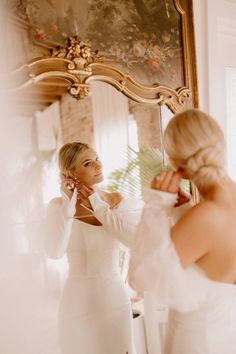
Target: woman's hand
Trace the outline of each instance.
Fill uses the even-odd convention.
[[[94,193],[94,190],[90,187],[87,186],[76,179],[71,177],[67,177],[67,178],[63,176],[61,180],[61,190],[71,199],[72,196],[75,188],[77,189],[77,199],[82,203],[88,207],[90,208],[91,207],[90,203],[88,199],[89,196]]]
[[[178,171],[171,171],[163,170],[165,171],[161,171],[161,173],[156,176],[151,183],[151,188],[162,191],[172,193],[178,193],[180,187],[181,173]]]
[[[78,183],[75,179],[70,177],[67,178],[63,176],[61,178],[61,189],[71,200],[71,198],[73,194],[74,189],[76,188]]]
[[[172,193],[176,193],[178,194],[177,201],[175,205],[175,207],[179,206],[189,201],[190,199],[190,195],[185,193],[181,188],[180,185],[180,181],[182,177],[181,171],[177,170],[178,171],[167,171],[165,170],[155,177],[151,183],[151,188],[162,191]]]
[[[76,187],[77,189],[77,199],[82,203],[89,208],[91,208],[91,205],[89,199],[88,199],[90,195],[92,195],[94,192],[93,188],[90,187],[85,185],[80,182],[77,181]]]

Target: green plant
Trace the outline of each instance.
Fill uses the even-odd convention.
[[[110,175],[108,180],[108,184],[105,189],[111,192],[117,191],[120,192],[123,196],[128,197],[142,197],[142,188],[150,185],[151,180],[163,169],[171,170],[173,168],[169,165],[164,165],[163,155],[158,149],[150,148],[144,149],[137,151],[129,146],[127,148],[126,159],[127,163],[125,167],[114,170]],[[189,192],[189,181],[183,179],[181,182],[182,189],[187,192]]]

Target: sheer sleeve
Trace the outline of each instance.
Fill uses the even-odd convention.
[[[109,204],[102,200],[97,192],[96,192],[90,196],[89,199],[93,209],[94,215],[102,224],[106,230],[112,234],[124,244],[125,246],[130,247],[133,245],[134,239],[136,235],[136,228],[139,223],[144,203],[141,199],[126,199],[122,200],[118,207],[113,209],[110,208]]]
[[[45,247],[47,255],[51,258],[57,259],[62,257],[65,253],[67,248],[70,236],[73,221],[73,217],[75,213],[76,208],[75,208],[77,197],[77,191],[75,190],[70,200],[62,191],[62,198],[56,198],[51,201],[48,206],[44,225],[45,235]]]
[[[131,250],[130,264],[128,277],[130,285],[136,290],[141,293],[148,291],[154,292],[159,302],[173,308],[183,311],[191,311],[198,308],[206,297],[207,278],[204,275],[197,267],[193,265],[187,268],[183,268],[181,264],[173,243],[170,236],[170,231],[173,220],[173,210],[175,219],[180,216],[181,212],[184,212],[187,206],[176,212],[173,207],[176,201],[177,195],[147,188],[144,192],[145,205],[137,232],[137,236],[134,244]]]

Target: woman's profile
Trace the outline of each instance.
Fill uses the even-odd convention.
[[[144,196],[146,203],[138,230],[137,239],[131,255],[130,271],[129,276],[131,285],[135,288],[142,291],[148,290],[154,292],[159,301],[169,305],[169,322],[165,346],[165,354],[219,354],[223,353],[232,354],[236,351],[236,236],[235,230],[236,210],[236,184],[227,174],[225,167],[225,143],[223,133],[215,120],[199,110],[191,109],[175,115],[167,126],[164,135],[164,142],[165,150],[175,170],[171,171],[164,171],[153,180],[150,188],[146,190]],[[180,191],[180,178],[187,178],[195,184],[200,194],[200,202],[190,208],[186,208],[173,225],[170,221],[176,211],[175,205]]]
[[[95,189],[95,185],[103,181],[102,165],[95,150],[88,145],[83,143],[76,142],[66,144],[59,150],[59,166],[61,174],[61,187],[62,197],[53,199],[49,205],[46,222],[47,226],[46,245],[48,256],[55,258],[60,258],[66,253],[68,258],[69,272],[60,304],[59,317],[59,331],[62,354],[114,354],[135,353],[133,337],[130,297],[120,273],[119,264],[119,241],[123,242],[128,247],[132,246],[135,226],[139,220],[139,214],[137,204],[124,200],[119,193],[108,193]]]

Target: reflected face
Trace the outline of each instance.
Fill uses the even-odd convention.
[[[97,154],[93,149],[89,148],[84,151],[78,156],[76,166],[73,175],[77,178],[79,182],[83,183],[89,186],[92,186],[102,181],[103,180],[102,165]]]

